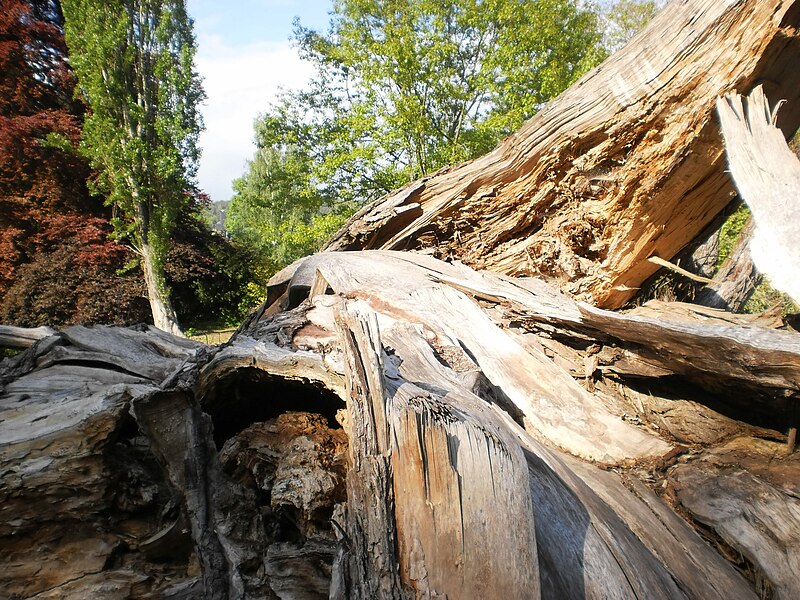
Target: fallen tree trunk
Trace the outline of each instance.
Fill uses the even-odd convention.
[[[0,401],[0,563],[0,593],[6,597],[245,598],[507,597],[512,598],[790,598],[797,595],[800,461],[781,447],[785,409],[800,394],[800,335],[737,323],[733,315],[692,317],[666,305],[649,306],[640,315],[612,313],[577,303],[537,280],[511,279],[405,252],[321,253],[275,277],[271,296],[279,299],[224,348],[212,349],[156,331],[72,327],[4,363],[4,386]],[[720,514],[758,525],[757,530],[734,524]],[[713,511],[703,488],[714,485]]]
[[[489,155],[417,181],[373,204],[356,215],[329,244],[328,249],[430,249],[437,257],[455,257],[471,266],[512,275],[540,275],[558,282],[564,291],[604,308],[621,307],[658,268],[649,258],[669,260],[695,238],[729,201],[733,190],[725,165],[718,123],[714,111],[717,96],[730,90],[748,91],[762,81],[770,98],[788,100],[779,124],[787,136],[800,124],[800,72],[794,67],[800,59],[800,9],[796,2],[784,0],[729,2],[692,0],[671,3],[628,45],[548,105]]]
[[[30,348],[36,341],[55,334],[55,330],[49,327],[26,328],[3,325],[0,325],[0,348],[19,349]]]

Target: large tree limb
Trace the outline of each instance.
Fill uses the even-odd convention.
[[[750,90],[757,82],[768,82],[771,95],[789,100],[782,117],[784,133],[793,132],[800,122],[800,72],[794,67],[800,59],[800,12],[797,2],[785,0],[726,2],[695,0],[670,3],[638,37],[552,102],[490,154],[406,186],[358,213],[329,244],[328,250],[433,248],[440,257],[455,256],[469,265],[513,275],[539,274],[557,280],[563,289],[598,306],[620,307],[658,267],[647,260],[654,255],[668,260],[695,237],[729,201],[733,189],[726,173],[714,107],[717,96],[728,90]]]
[[[49,327],[44,326],[35,328],[26,328],[4,325],[0,325],[0,348],[23,349],[28,348],[39,340],[55,334],[55,330]]]

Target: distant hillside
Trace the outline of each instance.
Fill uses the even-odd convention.
[[[228,205],[229,205],[230,201],[216,201],[211,203],[207,210],[209,223],[214,230],[220,233],[225,233],[225,217]]]

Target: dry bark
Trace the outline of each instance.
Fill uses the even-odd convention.
[[[54,334],[56,331],[49,327],[28,328],[0,325],[0,348],[23,349],[30,347],[37,341]]]
[[[299,263],[273,280],[272,297],[280,298],[224,348],[211,349],[158,331],[75,327],[44,340],[3,364],[4,386],[0,399],[0,545],[0,594],[7,597],[232,598],[486,598],[717,598],[792,597],[797,594],[797,475],[800,463],[777,444],[787,403],[800,393],[800,335],[747,324],[734,315],[652,304],[633,314],[612,313],[577,303],[538,280],[507,278],[409,252],[323,253]]]
[[[493,152],[474,161],[448,169],[411,184],[364,209],[350,221],[329,245],[328,249],[430,249],[439,257],[453,256],[471,266],[512,275],[541,275],[557,281],[563,290],[605,308],[621,307],[658,268],[649,258],[671,259],[727,205],[734,190],[726,170],[715,109],[716,96],[731,90],[747,91],[762,81],[769,96],[788,100],[779,124],[788,136],[800,125],[800,72],[794,67],[800,60],[800,4],[784,0],[728,2],[692,0],[670,3],[636,39],[548,105]]]
[[[506,276],[410,252],[325,252],[298,262],[272,278],[267,300],[223,348],[211,348],[150,328],[73,327],[42,339],[0,366],[0,596],[14,598],[589,598],[794,598],[800,595],[800,458],[784,444],[800,400],[800,334],[763,327],[763,319],[658,302],[622,314],[577,301],[539,279]],[[669,258],[727,203],[729,181],[722,171],[721,142],[710,108],[719,89],[748,88],[760,76],[797,95],[797,1],[675,2],[652,28],[663,47],[646,34],[585,79],[489,156],[409,186],[356,217],[331,247],[430,247],[506,273],[546,272],[601,305],[616,306],[656,267],[648,258]],[[800,110],[787,106],[787,124],[800,119]],[[12,342],[36,337],[16,330]]]
[[[712,283],[698,293],[694,301],[707,307],[724,309],[733,312],[738,312],[742,310],[761,279],[760,275],[752,259],[749,246],[753,236],[755,225],[750,217],[738,238],[734,247],[713,278]]]

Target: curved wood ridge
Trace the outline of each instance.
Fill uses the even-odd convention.
[[[797,334],[758,327],[726,313],[652,304],[635,314],[612,313],[576,302],[539,280],[508,278],[410,252],[322,253],[297,263],[272,280],[273,299],[226,348],[212,349],[154,330],[72,327],[3,362],[0,407],[0,594],[9,597],[62,598],[468,598],[791,598],[797,595],[800,460],[781,445],[783,414],[800,393],[800,342]]]

